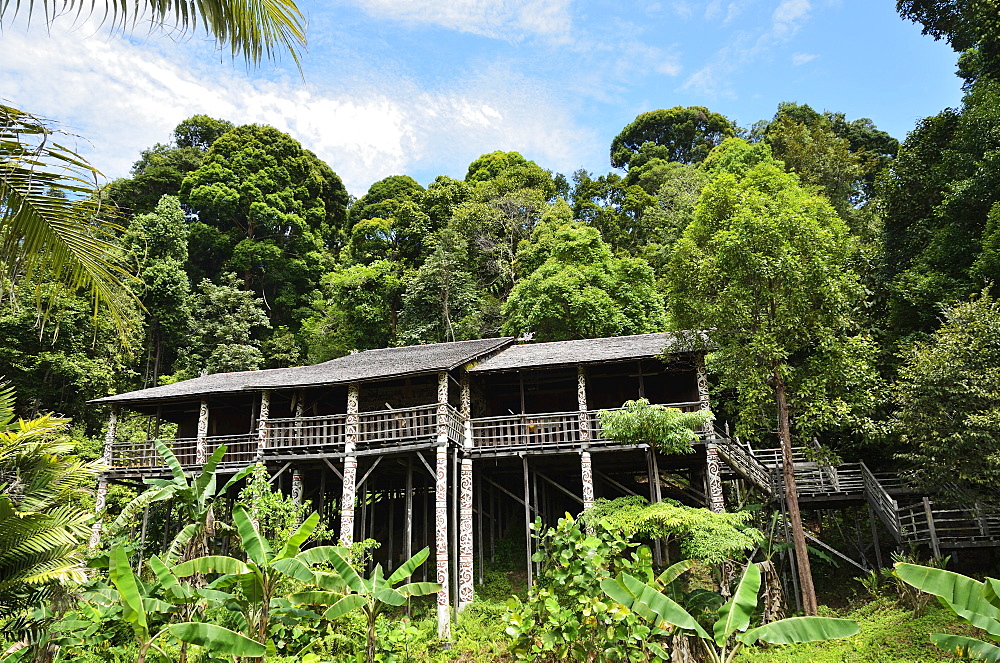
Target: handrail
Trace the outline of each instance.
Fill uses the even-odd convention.
[[[896,500],[890,496],[881,483],[870,470],[865,463],[861,462],[860,464],[866,499],[869,504],[893,535],[897,542],[901,542],[903,533],[898,504]]]

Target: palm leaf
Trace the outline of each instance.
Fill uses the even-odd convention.
[[[142,23],[183,34],[203,30],[213,36],[220,46],[228,47],[233,57],[242,56],[248,64],[257,64],[263,59],[273,59],[279,50],[287,50],[295,62],[299,63],[299,51],[305,47],[305,18],[292,0],[160,0],[150,1],[106,0],[100,3],[94,0],[31,0],[27,2],[4,0],[0,2],[0,22],[12,20],[22,9],[31,16],[39,4],[47,24],[60,14],[73,13],[78,17],[100,15],[100,20],[115,30],[131,30]]]
[[[429,548],[427,547],[418,552],[405,562],[392,573],[385,583],[389,586],[392,586],[410,577],[413,573],[429,556]]]
[[[931,640],[936,646],[950,651],[958,657],[964,659],[970,658],[995,663],[1000,662],[1000,647],[986,642],[969,637],[947,634],[936,633],[931,635]]]
[[[749,630],[738,639],[745,644],[751,645],[758,641],[762,641],[772,644],[789,644],[814,641],[822,641],[853,636],[861,630],[854,620],[822,617],[793,617],[774,622]]]
[[[716,644],[721,648],[735,631],[744,631],[748,628],[753,612],[757,605],[757,595],[760,589],[761,581],[760,569],[754,563],[749,563],[739,584],[731,599],[719,609],[719,617],[713,627]]]
[[[122,267],[121,252],[114,243],[114,234],[121,230],[120,226],[99,219],[102,212],[97,186],[100,173],[72,150],[52,140],[56,132],[49,121],[0,103],[0,262],[4,262],[8,278],[21,278],[38,283],[45,277],[52,276],[72,289],[87,289],[94,304],[95,317],[100,307],[108,310],[121,334],[131,325],[132,309],[141,308],[130,287],[138,281]],[[41,301],[43,290],[36,288],[40,309],[50,310],[58,291],[50,290],[47,304]],[[0,4],[0,22],[10,2],[4,0]]]

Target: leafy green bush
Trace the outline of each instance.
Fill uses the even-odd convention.
[[[533,559],[544,564],[524,603],[515,596],[508,602],[507,633],[513,638],[512,651],[519,660],[544,661],[565,659],[598,663],[641,660],[645,657],[642,640],[650,631],[636,616],[608,599],[600,589],[601,581],[622,572],[652,577],[651,554],[645,546],[638,547],[620,532],[595,526],[590,533],[584,531],[581,523],[568,515],[543,533],[540,518],[533,525],[539,545]]]
[[[599,412],[600,424],[604,435],[608,438],[624,444],[651,443],[665,454],[688,453],[693,452],[692,445],[699,440],[697,434],[693,432],[714,419],[714,415],[709,411],[684,412],[676,408],[671,408],[660,405],[652,405],[647,399],[627,400],[620,410]]]
[[[748,524],[754,514],[748,511],[729,513],[713,513],[707,509],[690,507],[669,499],[652,504],[643,498],[634,495],[611,500],[597,499],[593,507],[581,514],[580,519],[587,524],[601,523],[606,527],[619,531],[627,537],[672,538],[677,541],[682,556],[712,564],[742,557],[763,541],[763,533]]]

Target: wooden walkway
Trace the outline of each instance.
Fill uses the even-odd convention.
[[[795,448],[793,452],[796,482],[801,506],[807,509],[833,508],[853,504],[867,504],[898,544],[928,545],[938,557],[943,549],[983,547],[1000,547],[1000,511],[978,504],[960,507],[934,503],[929,496],[922,496],[905,487],[898,475],[876,475],[863,462],[842,464],[835,466],[825,465],[812,459],[805,448]],[[780,449],[754,450],[733,439],[716,439],[719,455],[734,472],[776,501],[784,498],[784,486]]]

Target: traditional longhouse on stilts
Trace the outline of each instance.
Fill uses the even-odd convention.
[[[196,470],[220,444],[227,447],[221,470],[233,473],[249,464],[264,463],[274,482],[298,502],[309,500],[343,544],[372,537],[380,542],[375,558],[393,567],[428,545],[436,578],[443,588],[438,597],[439,634],[448,638],[452,613],[472,601],[475,576],[511,536],[523,537],[528,578],[536,571],[528,523],[540,516],[546,524],[590,506],[596,497],[645,496],[655,501],[669,496],[690,504],[723,511],[723,479],[730,480],[735,495],[755,491],[778,511],[784,504],[779,450],[749,448],[708,424],[693,454],[663,455],[646,444],[623,445],[604,437],[597,412],[618,408],[627,400],[639,398],[689,411],[710,407],[703,353],[681,335],[647,335],[517,345],[513,337],[369,350],[311,366],[212,375],[95,400],[112,407],[104,452],[108,467],[98,486],[97,511],[103,512],[108,481],[141,485],[141,479],[167,473],[151,439],[132,439],[116,434],[116,421],[124,409],[150,417],[150,437],[167,443],[185,467]],[[979,507],[944,508],[908,490],[896,477],[875,476],[862,462],[828,466],[799,449],[795,469],[801,507],[806,510],[857,509],[855,554],[842,553],[813,537],[812,541],[858,567],[882,566],[878,528],[884,528],[895,545],[924,544],[937,556],[942,550],[1000,545],[1000,517]],[[170,439],[159,437],[163,422],[175,423],[176,435]],[[860,520],[870,522],[871,537],[865,545]],[[100,536],[100,523],[94,526],[92,546]]]
[[[665,491],[690,502],[722,509],[719,464],[700,444],[699,453],[665,458],[645,445],[623,446],[602,436],[597,411],[620,407],[624,401],[641,397],[687,410],[709,407],[702,355],[671,334],[646,335],[518,345],[512,337],[371,350],[304,367],[218,374],[95,400],[112,406],[104,453],[110,469],[99,486],[100,509],[108,481],[133,482],[165,472],[151,439],[124,439],[116,434],[116,419],[123,409],[151,416],[152,438],[157,438],[163,421],[176,424],[176,436],[166,441],[183,465],[197,468],[221,444],[228,446],[222,467],[234,471],[251,463],[265,463],[274,480],[299,501],[309,499],[345,544],[369,537],[381,542],[376,558],[394,566],[425,545],[430,545],[438,583],[439,631],[447,636],[452,608],[460,610],[472,600],[475,571],[512,529],[527,537],[528,573],[533,572],[528,522],[539,516],[550,523],[567,511],[577,513],[598,498],[640,494],[658,500]],[[679,478],[673,487],[650,479],[668,472]]]

